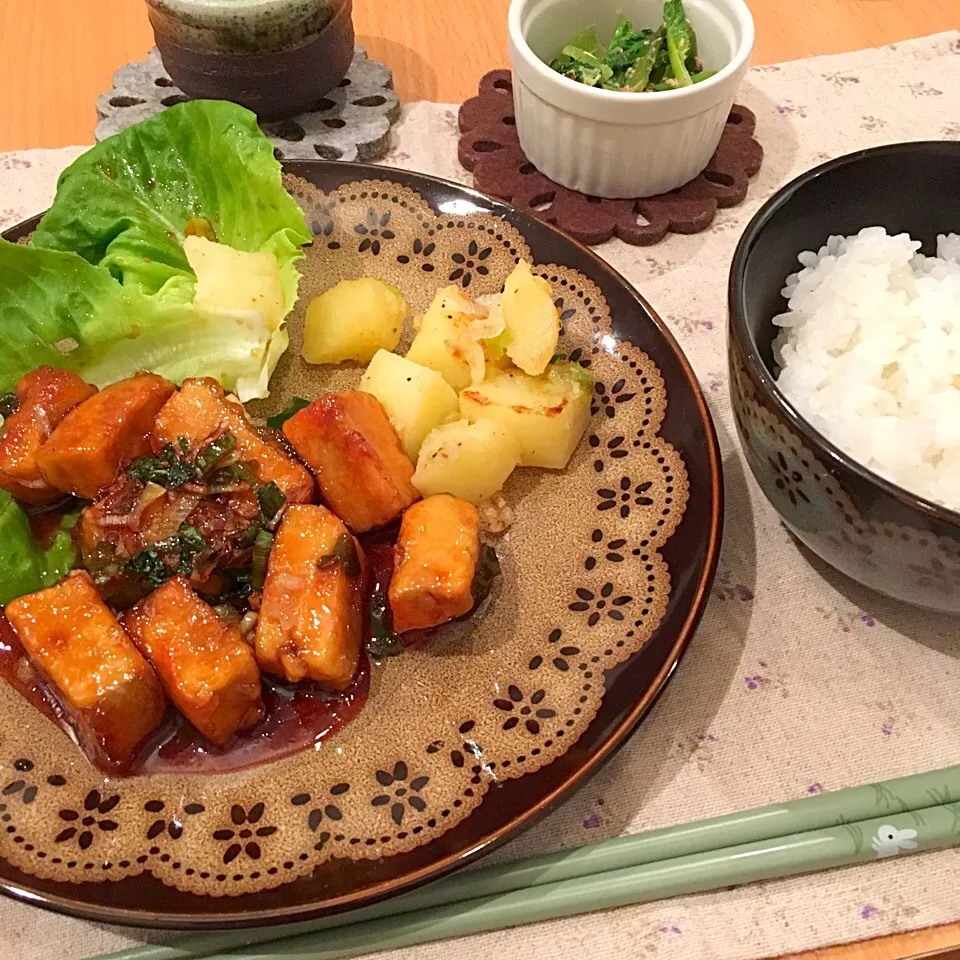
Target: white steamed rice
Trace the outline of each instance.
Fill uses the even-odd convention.
[[[802,416],[833,443],[856,460],[901,487],[960,510],[960,235],[938,236],[937,258],[918,254],[921,244],[905,234],[890,237],[882,227],[869,227],[850,237],[833,236],[818,252],[806,251],[798,256],[803,269],[787,278],[783,294],[788,300],[788,311],[773,320],[782,329],[774,343],[774,357],[781,368],[778,384]]]

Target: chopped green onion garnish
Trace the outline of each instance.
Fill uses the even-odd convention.
[[[272,534],[262,528],[257,534],[254,546],[253,562],[251,572],[250,581],[253,589],[259,589],[263,586],[267,570],[267,563],[274,538]]]
[[[343,564],[345,573],[351,577],[358,576],[362,573],[362,568],[353,537],[349,533],[345,533],[340,536],[335,552]]]
[[[195,461],[196,470],[200,476],[206,475],[219,461],[224,456],[232,451],[236,446],[236,439],[232,434],[226,432],[204,447],[199,453]]]
[[[266,419],[267,426],[271,429],[280,430],[285,422],[300,410],[310,406],[310,401],[295,395],[291,400],[287,407],[281,412]]]
[[[286,497],[276,484],[272,481],[259,487],[256,492],[262,516],[266,523],[272,522],[286,502]]]
[[[192,571],[194,557],[208,546],[208,542],[201,532],[188,524],[184,523],[180,528],[178,534],[178,546],[180,558],[178,566],[178,572],[184,575],[189,575]]]
[[[124,566],[127,571],[137,577],[144,580],[154,587],[158,587],[168,580],[172,574],[155,549],[151,547],[140,551],[128,560]]]
[[[248,547],[254,544],[258,535],[262,528],[262,524],[259,518],[254,520],[241,537],[238,542],[238,546],[243,547]]]
[[[169,489],[178,487],[199,477],[199,473],[195,465],[179,456],[176,447],[168,442],[155,455],[142,457],[132,463],[127,471],[132,478],[147,482],[152,482]],[[188,452],[182,449],[186,442],[181,438],[181,452]]]
[[[360,575],[362,571],[362,567],[354,540],[349,533],[343,533],[339,537],[332,553],[321,557],[317,564],[317,568],[323,570],[341,563],[347,576],[352,577]]]
[[[250,484],[255,483],[255,476],[247,463],[237,463],[216,469],[208,478],[208,484],[212,487],[222,486],[242,482]]]

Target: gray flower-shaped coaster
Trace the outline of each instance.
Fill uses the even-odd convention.
[[[390,128],[400,117],[399,99],[392,88],[392,72],[386,65],[368,58],[364,49],[357,44],[350,68],[341,83],[310,110],[297,117],[261,125],[274,144],[279,159],[321,159],[353,161],[373,161],[383,156],[388,149]],[[154,47],[145,61],[127,64],[114,73],[112,90],[97,99],[98,122],[95,138],[100,141],[171,106],[189,99],[177,88],[164,69],[158,52]]]

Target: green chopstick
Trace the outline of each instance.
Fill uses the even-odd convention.
[[[171,945],[146,945],[105,955],[99,960],[194,960],[265,942],[295,937],[301,940],[313,932],[390,920],[399,924],[398,915],[436,913],[449,905],[453,914],[466,911],[465,902],[476,904],[491,897],[498,901],[513,893],[521,895],[537,887],[535,896],[548,886],[578,881],[588,884],[599,876],[627,873],[642,866],[699,857],[712,863],[711,853],[740,845],[768,845],[779,838],[851,823],[947,805],[960,800],[960,765],[940,770],[822,794],[620,838],[572,850],[461,873],[383,903],[331,917],[266,928],[184,936]],[[717,881],[717,886],[746,881]]]
[[[332,932],[323,931],[245,948],[234,953],[218,954],[218,960],[276,960],[300,956],[312,960],[339,960],[377,950],[391,949],[683,895],[874,860],[882,856],[960,845],[960,803],[954,803],[791,835],[772,841],[760,841],[535,887],[349,925]]]

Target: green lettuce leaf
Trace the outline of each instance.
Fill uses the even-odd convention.
[[[20,376],[43,363],[71,369],[99,387],[147,369],[179,382],[189,376],[213,376],[243,401],[268,395],[268,379],[290,340],[282,322],[296,300],[301,245],[310,239],[301,210],[283,187],[280,166],[252,113],[230,102],[198,101],[176,106],[103,142],[79,158],[61,175],[56,198],[27,246],[0,242],[0,391],[12,390]]]
[[[173,286],[163,295],[148,296],[136,287],[121,286],[103,268],[92,266],[76,254],[37,249],[0,240],[0,393],[13,390],[21,376],[43,363],[71,370],[100,387],[148,369],[178,382],[189,376],[213,376],[243,400],[267,395],[267,380],[288,341],[285,329],[274,329],[266,313],[200,308],[193,304],[194,283]]]
[[[254,113],[227,101],[193,101],[173,107],[106,140],[82,155],[60,175],[55,201],[39,225],[30,243],[40,248],[75,252],[90,263],[104,266],[125,285],[135,285],[148,295],[160,292],[169,283],[194,277],[182,246],[188,232],[212,232],[212,239],[241,251],[272,251],[286,277],[291,307],[296,291],[295,261],[301,256],[300,245],[311,240],[301,210],[282,185],[281,168],[268,138],[259,129]]]
[[[0,563],[0,606],[18,597],[53,585],[69,572],[76,560],[76,552],[70,531],[77,521],[77,514],[66,514],[50,546],[44,550],[37,545],[32,533],[27,516],[20,506],[4,491],[0,491],[0,540],[3,544],[3,554]]]

